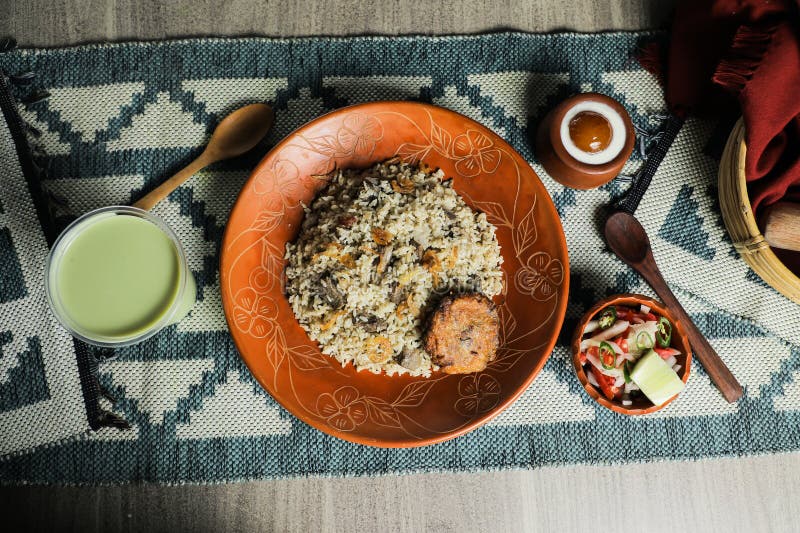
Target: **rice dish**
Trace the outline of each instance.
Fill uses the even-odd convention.
[[[337,170],[327,177],[329,184],[305,211],[305,217],[297,239],[286,246],[287,297],[299,322],[324,353],[336,358],[343,365],[352,362],[358,370],[366,369],[375,373],[426,375],[437,369],[424,349],[422,339],[428,312],[448,293],[477,292],[491,298],[503,292],[502,258],[494,227],[483,214],[473,211],[454,190],[442,171],[390,161],[365,170]]]

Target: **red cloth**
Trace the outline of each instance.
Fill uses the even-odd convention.
[[[735,98],[739,103],[746,127],[747,150],[745,167],[753,209],[757,212],[782,198],[800,201],[800,19],[797,2],[786,0],[685,0],[678,3],[672,29],[665,76],[667,101],[673,112],[682,115],[726,108]]]

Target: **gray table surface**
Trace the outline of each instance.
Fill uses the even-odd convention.
[[[22,524],[24,529],[89,531],[146,530],[185,531],[457,531],[694,531],[747,532],[800,530],[800,453],[771,456],[610,466],[578,466],[519,471],[460,474],[426,474],[369,478],[305,478],[206,486],[133,485],[96,487],[25,487],[0,489],[0,507],[3,519]],[[168,2],[121,0],[0,0],[0,35],[11,35],[26,46],[62,46],[86,42],[159,39],[190,36],[290,36],[368,34],[438,34],[471,33],[502,29],[543,32],[567,29],[582,31],[653,28],[665,23],[673,1],[549,0],[385,0],[229,0],[176,0]]]

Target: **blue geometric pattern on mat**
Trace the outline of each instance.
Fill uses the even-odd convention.
[[[715,251],[707,245],[708,235],[703,229],[703,218],[698,215],[698,205],[696,200],[692,199],[693,189],[683,184],[667,218],[669,222],[664,224],[659,231],[659,235],[664,239],[675,244],[700,257],[710,260],[714,257]]]
[[[0,480],[69,483],[134,481],[199,482],[315,474],[342,475],[438,470],[471,470],[747,454],[800,449],[800,412],[775,410],[772,403],[793,385],[792,373],[800,368],[800,352],[796,340],[694,294],[691,283],[673,288],[682,300],[692,301],[691,315],[712,343],[767,343],[785,355],[776,356],[738,406],[717,405],[706,414],[680,413],[665,417],[628,418],[606,410],[587,398],[573,372],[567,347],[576,319],[596,300],[612,293],[647,290],[638,275],[617,262],[607,279],[597,281],[592,266],[573,264],[569,309],[559,343],[543,371],[579,403],[584,417],[527,424],[491,424],[452,441],[417,449],[390,450],[365,447],[330,438],[293,418],[260,388],[242,362],[223,323],[207,327],[179,324],[140,344],[115,351],[115,359],[101,364],[100,382],[118,399],[113,408],[136,426],[128,435],[108,431],[0,460]],[[86,47],[33,54],[15,53],[0,59],[0,68],[13,72],[32,68],[47,89],[134,83],[142,84],[96,132],[85,135],[65,112],[44,101],[30,112],[59,145],[45,160],[50,185],[75,191],[80,183],[107,180],[109,176],[136,176],[119,184],[116,202],[129,202],[198,155],[201,144],[110,149],[152,105],[175,104],[187,122],[209,133],[227,111],[251,99],[242,96],[215,108],[206,97],[186,87],[187,80],[286,79],[273,90],[277,129],[248,157],[214,166],[209,172],[223,172],[234,197],[250,169],[280,137],[314,116],[359,100],[328,80],[339,77],[363,78],[393,76],[425,81],[403,91],[406,99],[460,106],[503,136],[540,172],[531,145],[537,124],[546,111],[569,94],[590,89],[609,94],[622,101],[638,128],[650,129],[657,120],[640,102],[645,93],[604,78],[606,72],[637,73],[640,67],[630,58],[646,34],[566,35],[501,34],[469,38],[218,40]],[[199,301],[189,320],[220,320],[211,308],[218,305],[218,252],[224,229],[225,191],[209,192],[202,176],[173,193],[163,208],[171,225],[182,230],[181,239],[194,239],[198,250],[192,269],[198,284]],[[730,241],[716,244],[722,221],[707,212],[707,189],[683,183],[667,205],[666,224],[648,230],[659,236],[658,252],[670,246],[710,266],[730,255]],[[204,415],[218,408],[222,392],[232,390],[271,417],[268,434],[193,434]],[[518,113],[502,100],[509,96],[499,84],[489,90],[474,77],[536,72],[563,78],[541,100]],[[594,254],[600,259],[609,256],[581,208],[592,193],[607,203],[622,194],[625,188],[616,182],[590,193],[577,192],[550,181],[545,182],[565,225],[583,217],[585,237],[598,239]],[[186,370],[172,384],[153,374],[139,374],[157,367]],[[704,370],[695,362],[691,384],[708,383]],[[171,389],[169,396],[154,399],[153,384]],[[245,423],[246,412],[232,417]],[[635,151],[630,166],[642,159]]]
[[[50,396],[45,376],[40,343],[39,339],[35,337],[27,339],[27,350],[18,354],[8,353],[7,345],[12,341],[12,333],[8,331],[0,332],[0,358],[13,357],[17,359],[17,364],[8,370],[8,376],[6,380],[0,383],[0,412],[8,411],[48,399]]]
[[[768,288],[769,286],[756,272],[749,268],[744,278],[748,281],[756,283],[763,287]]]
[[[12,239],[10,230],[7,228],[0,228],[0,303],[3,303],[22,298],[26,296],[27,292],[22,271],[14,244]]]

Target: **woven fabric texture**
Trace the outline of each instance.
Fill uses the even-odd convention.
[[[7,123],[0,114],[0,456],[33,448],[85,433],[87,425],[73,343],[69,334],[61,328],[54,317],[49,314],[43,280],[48,247],[42,225]]]
[[[715,188],[720,135],[714,123],[690,120],[683,126],[637,210],[666,279],[701,329],[747,389],[739,404],[727,405],[698,363],[682,396],[658,414],[628,419],[598,406],[584,393],[573,372],[567,342],[583,310],[610,292],[651,292],[639,277],[606,250],[597,226],[603,209],[626,191],[623,179],[586,193],[567,189],[550,179],[537,163],[530,144],[538,122],[549,108],[573,92],[594,90],[620,99],[641,132],[655,132],[663,119],[664,104],[658,83],[631,58],[641,42],[652,34],[560,35],[497,34],[477,37],[266,40],[201,40],[85,47],[49,51],[23,50],[0,58],[0,68],[8,72],[33,70],[51,98],[22,111],[36,129],[49,179],[45,184],[64,220],[103,205],[129,203],[196,156],[220,118],[245,102],[270,101],[276,110],[275,129],[253,155],[200,172],[155,209],[179,233],[198,284],[199,301],[189,318],[143,343],[123,349],[100,365],[100,381],[118,400],[106,406],[132,422],[132,431],[106,429],[0,458],[0,479],[5,482],[205,482],[303,475],[370,475],[394,472],[519,468],[559,464],[638,461],[779,452],[800,449],[800,309],[763,283],[736,255],[722,223]],[[331,109],[360,102],[392,99],[425,101],[453,109],[487,125],[511,143],[541,176],[562,217],[571,259],[571,298],[561,339],[541,374],[513,406],[482,428],[449,442],[417,449],[391,450],[362,447],[329,437],[292,418],[259,387],[241,361],[227,331],[219,297],[217,255],[227,215],[249,171],[273,144],[297,127]],[[64,333],[31,325],[30,317],[3,309],[0,339],[15,339],[3,345],[1,387],[29,390],[32,372],[19,340],[29,330],[48,341]],[[39,272],[30,270],[45,251],[0,241],[2,268],[23,271],[29,290],[37,290]],[[0,399],[0,415],[27,416],[5,391]],[[26,204],[3,200],[0,229],[13,209],[25,214]],[[49,441],[54,436],[30,418],[29,431]],[[643,160],[637,149],[624,173],[634,173]],[[4,441],[16,430],[0,418],[0,435]],[[50,392],[73,385],[47,380]]]

